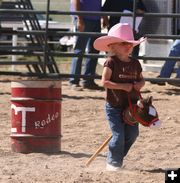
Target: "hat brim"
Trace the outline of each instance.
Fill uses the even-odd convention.
[[[99,38],[98,38],[95,40],[93,45],[96,50],[103,51],[110,51],[109,46],[110,44],[123,42],[132,43],[133,45],[134,46],[135,46],[141,43],[147,39],[143,37],[138,40],[124,40],[116,37],[110,36],[103,36]]]

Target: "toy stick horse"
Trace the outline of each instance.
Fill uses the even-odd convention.
[[[160,126],[160,122],[158,116],[157,110],[155,108],[152,104],[152,100],[153,100],[152,96],[149,97],[143,100],[140,94],[140,98],[137,102],[137,104],[132,104],[132,103],[129,96],[128,97],[129,106],[123,111],[123,118],[126,123],[133,126],[135,123],[139,123],[143,125],[144,126],[152,128],[159,128]]]
[[[152,96],[148,97],[147,99],[143,99],[139,93],[140,98],[137,102],[136,104],[132,104],[132,103],[128,94],[128,99],[129,105],[123,112],[123,116],[124,122],[130,125],[134,125],[137,123],[139,123],[143,125],[144,126],[152,128],[159,128],[161,124],[158,117],[158,114],[155,108],[152,104]],[[108,143],[112,137],[112,135],[106,139],[103,143],[89,159],[86,164],[87,167],[97,156],[104,148]]]

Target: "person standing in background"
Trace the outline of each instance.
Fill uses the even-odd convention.
[[[76,30],[80,32],[101,32],[101,16],[93,15],[78,15],[74,17],[74,21],[76,21]],[[101,11],[102,5],[101,6],[102,2],[101,0],[71,0],[71,10],[74,11]],[[98,37],[77,36],[76,45],[75,43],[74,53],[79,54],[83,54],[86,50],[86,46],[89,53],[95,54],[99,52],[93,48],[93,44],[94,40]],[[97,58],[86,58],[84,68],[84,73],[82,73],[86,76],[94,76],[95,74],[97,62]],[[73,74],[80,75],[82,66],[83,56],[78,56],[80,57],[74,57],[72,60],[71,68],[71,72],[69,73]],[[82,82],[82,86],[83,88],[92,89],[99,89],[103,87],[100,87],[95,83],[93,78],[84,78]],[[78,78],[70,78],[70,86],[75,89],[81,89],[80,83],[80,79]]]
[[[160,72],[160,76],[159,74],[158,78],[170,78],[172,73],[173,73],[174,69],[174,67],[177,61],[175,60],[166,60]],[[178,39],[176,40],[175,40],[170,50],[169,57],[180,57],[180,40]],[[176,74],[176,78],[180,78],[180,67],[178,67]],[[165,85],[165,82],[159,82],[151,81],[152,84]],[[180,84],[170,81],[168,83],[172,85],[179,86],[180,86]]]
[[[133,11],[133,6],[134,0],[106,0],[102,8],[102,11],[117,12],[123,12],[125,10]],[[113,26],[118,23],[120,22],[120,17],[116,16],[112,16],[114,15],[110,16],[109,17],[109,23],[108,30]],[[138,0],[137,3],[136,7],[137,9],[137,13],[144,13],[146,10],[146,8],[142,1],[143,0]]]

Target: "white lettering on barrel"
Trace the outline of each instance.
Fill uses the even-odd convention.
[[[11,106],[11,109],[14,109],[15,113],[16,116],[18,113],[18,112],[22,112],[22,123],[21,121],[22,125],[22,132],[26,132],[26,112],[35,112],[35,107],[16,107],[13,103]]]
[[[35,129],[43,128],[47,125],[54,121],[55,120],[59,117],[59,113],[57,112],[53,114],[48,114],[46,119],[44,119],[40,121],[36,121],[34,122],[35,126]]]

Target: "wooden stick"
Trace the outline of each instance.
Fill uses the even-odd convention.
[[[90,164],[97,156],[104,148],[108,143],[112,137],[112,135],[108,137],[104,142],[96,151],[89,159],[86,163],[86,166],[89,166]]]

